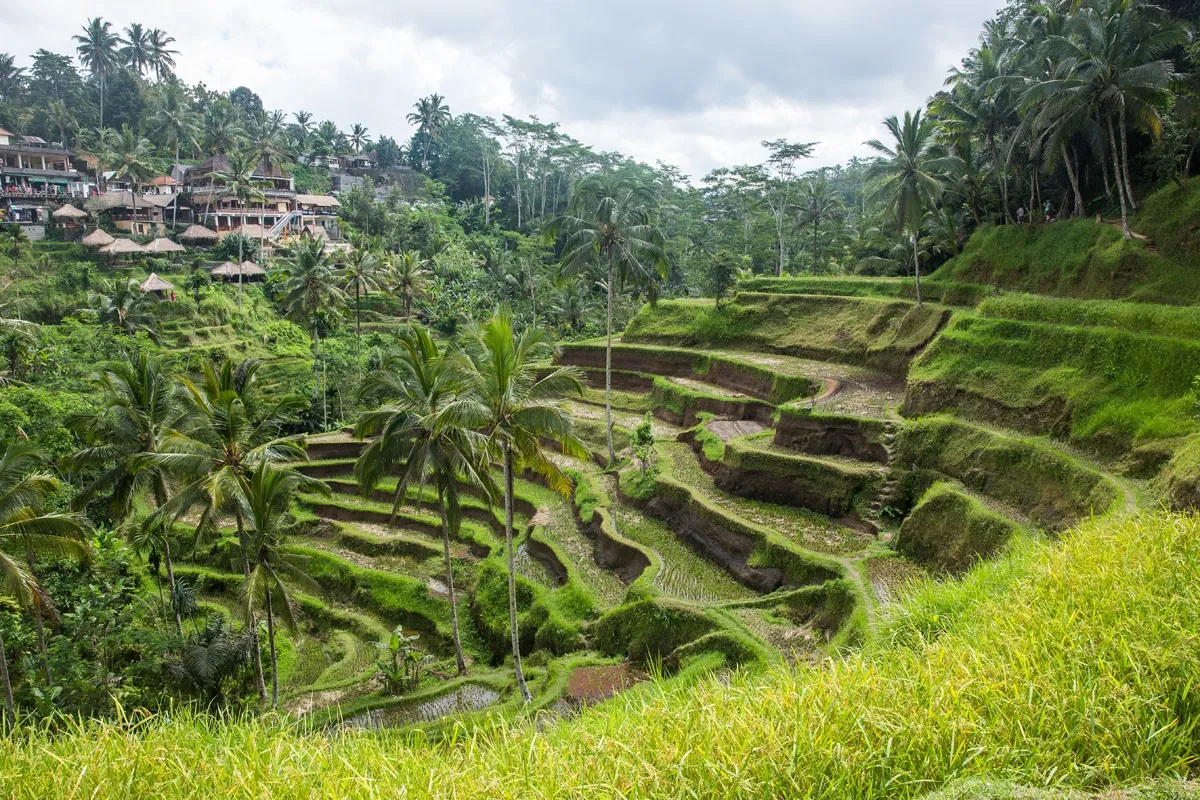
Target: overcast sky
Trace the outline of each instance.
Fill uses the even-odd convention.
[[[13,53],[23,65],[38,47],[73,55],[72,37],[91,15],[100,15],[122,28],[133,20],[175,35],[180,78],[227,90],[244,84],[259,94],[267,108],[306,109],[345,128],[360,121],[372,131],[406,139],[411,131],[404,119],[416,97],[436,91],[446,96],[453,113],[536,115],[597,149],[621,151],[648,162],[665,161],[699,176],[716,166],[764,160],[760,140],[780,138],[821,142],[812,165],[831,164],[865,152],[862,141],[881,135],[883,117],[915,107],[940,87],[947,69],[958,62],[1003,0],[618,0],[435,0],[423,3],[376,0],[270,3],[217,0],[133,4],[123,0],[12,0],[0,16],[0,50]]]

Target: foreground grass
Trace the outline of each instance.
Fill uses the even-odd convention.
[[[649,687],[540,732],[499,725],[435,745],[410,737],[350,733],[333,738],[301,733],[269,720],[223,723],[184,715],[130,725],[91,723],[58,734],[25,730],[0,747],[0,795],[8,797],[573,797],[919,797],[960,781],[987,777],[1041,788],[1092,790],[1184,776],[1196,767],[1200,712],[1200,641],[1195,622],[1200,603],[1200,523],[1194,518],[1159,515],[1089,522],[1055,545],[1020,539],[1003,558],[954,583],[920,589],[881,625],[881,639],[864,652],[826,666],[785,668],[668,690]],[[1014,796],[953,792],[954,797]]]

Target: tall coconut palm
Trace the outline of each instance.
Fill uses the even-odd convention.
[[[110,166],[113,170],[115,179],[128,181],[131,186],[134,228],[132,232],[136,234],[137,202],[142,186],[154,176],[157,171],[153,162],[153,147],[149,140],[141,136],[127,125],[123,125],[121,133],[111,154]]]
[[[39,651],[48,686],[51,682],[45,655],[45,643],[41,619],[53,618],[54,610],[52,601],[33,573],[32,560],[35,553],[83,559],[89,554],[84,538],[88,526],[84,517],[71,513],[48,513],[44,511],[46,503],[59,489],[59,481],[45,470],[45,459],[26,442],[10,446],[0,454],[0,590],[16,599],[21,608],[31,610],[39,635]],[[16,712],[4,643],[0,637],[0,685],[3,689],[6,718],[14,722]],[[14,555],[14,551],[22,553],[24,558]]]
[[[471,332],[465,350],[465,364],[471,393],[487,407],[487,434],[499,453],[503,465],[504,485],[505,539],[507,555],[510,633],[517,684],[524,701],[529,703],[531,696],[522,670],[517,613],[516,573],[513,537],[514,476],[517,468],[530,469],[545,478],[552,489],[569,496],[572,483],[545,453],[542,441],[556,441],[571,455],[586,457],[588,451],[572,432],[571,418],[560,402],[566,395],[582,395],[581,373],[574,367],[558,367],[545,374],[542,366],[556,355],[549,337],[535,327],[516,332],[508,308],[500,308],[491,318]]]
[[[283,126],[284,115],[282,111],[263,112],[251,129],[251,151],[262,175],[267,176],[262,185],[263,188],[272,188],[271,179],[280,173],[280,166],[292,156],[285,144]],[[260,224],[259,257],[265,257],[266,224]],[[260,198],[260,223],[265,219],[267,198],[264,192]]]
[[[293,113],[293,117],[295,121],[292,127],[294,133],[294,137],[300,150],[306,150],[313,127],[312,120],[313,116],[311,112],[302,110]]]
[[[205,106],[202,125],[203,135],[203,150],[209,154],[225,154],[236,149],[245,135],[237,111],[229,100],[222,96]]]
[[[657,197],[650,187],[614,174],[603,173],[586,177],[578,183],[566,214],[550,225],[550,235],[563,238],[561,260],[563,273],[600,272],[607,293],[605,391],[606,432],[610,464],[616,459],[613,441],[611,403],[611,369],[615,293],[627,287],[646,292],[653,303],[657,296],[657,282],[666,278],[668,271],[664,235],[652,221],[651,214],[657,203]]]
[[[72,426],[86,443],[67,460],[71,471],[89,478],[75,499],[76,507],[82,508],[96,497],[108,494],[110,512],[117,523],[130,523],[136,499],[145,492],[149,494],[156,508],[167,504],[172,486],[172,475],[160,465],[147,463],[146,457],[163,452],[167,434],[181,424],[183,408],[175,383],[161,358],[134,349],[121,360],[107,366],[89,378],[100,404],[94,412],[71,418]],[[172,596],[172,605],[177,633],[182,634],[181,617],[175,598],[175,580],[169,536],[156,536],[153,550],[162,552]],[[148,526],[145,531],[158,534],[164,526]]]
[[[107,78],[119,69],[121,61],[118,48],[121,43],[121,37],[112,30],[112,25],[99,17],[90,18],[83,28],[83,33],[75,35],[73,39],[77,45],[76,49],[81,62],[98,82],[100,102],[99,107],[99,127],[104,128],[105,87]]]
[[[26,69],[15,66],[13,55],[6,53],[0,53],[0,100],[7,102],[12,101],[22,90],[25,84],[26,77]]]
[[[67,106],[65,102],[60,99],[52,99],[47,107],[46,114],[47,122],[57,128],[59,135],[59,141],[65,145],[69,141],[68,132],[78,130],[78,122]]]
[[[169,432],[161,452],[140,457],[138,467],[160,467],[179,477],[180,487],[149,521],[178,519],[195,507],[201,512],[196,528],[197,541],[215,528],[221,519],[233,516],[236,527],[244,577],[250,578],[250,544],[246,530],[245,497],[253,473],[262,463],[281,465],[305,459],[304,437],[283,433],[306,404],[301,397],[288,396],[276,402],[265,401],[258,386],[259,361],[247,361],[236,367],[227,360],[219,371],[206,363],[199,384],[182,377],[186,417],[177,430]],[[254,658],[259,699],[265,702],[266,692],[260,655],[255,651]],[[248,625],[256,629],[252,613]]]
[[[192,109],[182,84],[175,81],[161,85],[153,95],[150,122],[151,134],[163,145],[174,150],[172,166],[179,164],[181,146],[186,144],[190,147],[198,146],[199,132],[197,117]],[[172,228],[176,227],[178,203],[173,203],[172,208]]]
[[[885,202],[888,214],[901,234],[907,233],[913,246],[917,304],[921,306],[919,256],[918,243],[921,224],[925,215],[942,195],[943,187],[939,174],[947,165],[945,158],[941,156],[934,138],[934,124],[919,110],[914,113],[906,112],[902,123],[895,115],[883,121],[895,141],[890,147],[876,139],[865,143],[883,156],[868,170],[869,179],[880,182],[872,197]]]
[[[1137,210],[1129,169],[1128,130],[1130,117],[1141,127],[1157,132],[1161,125],[1159,113],[1170,101],[1172,81],[1176,78],[1175,66],[1166,54],[1190,41],[1188,31],[1182,23],[1169,17],[1157,7],[1120,0],[1092,0],[1077,11],[1067,22],[1067,34],[1046,39],[1046,51],[1050,57],[1067,65],[1067,76],[1052,78],[1039,88],[1043,95],[1060,94],[1071,98],[1072,106],[1096,109],[1111,150],[1122,211],[1122,225],[1125,235],[1129,238],[1128,213]]]
[[[406,321],[411,325],[412,311],[415,300],[423,296],[430,273],[425,267],[426,262],[418,251],[411,250],[402,253],[390,255],[388,259],[388,279],[392,291],[401,296]]]
[[[354,123],[348,141],[356,154],[361,153],[370,146],[372,140],[369,135],[368,128],[362,124]]]
[[[843,201],[828,180],[824,178],[812,178],[801,183],[800,191],[798,221],[801,225],[811,227],[811,258],[810,269],[816,269],[819,260],[818,243],[819,228],[823,224],[830,223],[843,219],[846,212]]]
[[[241,234],[238,238],[238,255],[239,265],[244,259],[243,247],[245,240],[246,210],[250,202],[265,201],[265,195],[260,187],[261,179],[257,178],[258,164],[254,154],[250,152],[236,151],[229,154],[227,160],[228,165],[227,170],[213,174],[213,180],[223,186],[218,196],[235,198],[239,204],[241,221]],[[241,307],[243,288],[243,274],[239,269],[238,278],[238,306]]]
[[[123,64],[139,78],[144,76],[148,69],[152,68],[153,60],[153,51],[150,39],[150,33],[141,23],[133,23],[124,29],[124,36],[121,40],[123,46],[119,49],[118,54]]]
[[[406,119],[409,124],[416,125],[423,140],[422,145],[421,168],[423,172],[428,170],[429,149],[432,142],[440,138],[441,132],[452,119],[449,106],[445,102],[445,98],[439,94],[434,93],[426,97],[421,98],[413,105],[414,111],[407,115]]]
[[[314,381],[314,398],[320,391],[320,329],[322,313],[337,314],[339,309],[345,305],[346,297],[340,286],[336,270],[324,248],[322,241],[314,237],[304,236],[299,243],[289,271],[289,277],[283,287],[283,296],[281,304],[287,317],[309,329],[313,335]]]
[[[451,613],[452,631],[458,674],[466,674],[458,621],[457,600],[451,558],[451,538],[458,534],[463,515],[460,500],[460,481],[496,496],[495,486],[488,471],[488,439],[480,431],[487,423],[487,410],[466,391],[467,383],[455,365],[441,350],[428,330],[416,325],[401,338],[401,349],[387,358],[380,369],[368,375],[364,383],[363,396],[379,403],[374,409],[363,414],[355,428],[357,438],[375,437],[355,462],[355,478],[366,493],[374,489],[385,475],[399,473],[393,507],[393,515],[405,500],[410,487],[430,484],[435,488],[441,522],[446,586]]]
[[[272,679],[271,694],[271,708],[278,707],[279,682],[275,627],[276,614],[282,619],[289,630],[296,630],[296,603],[288,585],[294,583],[314,593],[319,593],[321,587],[304,571],[308,561],[307,557],[289,553],[285,550],[285,534],[292,498],[299,490],[328,494],[329,488],[323,483],[291,470],[284,470],[265,462],[258,465],[250,476],[244,492],[238,499],[248,527],[248,553],[251,569],[242,589],[248,620],[253,620],[256,607],[265,611]]]
[[[149,34],[150,66],[153,70],[157,79],[161,81],[170,76],[176,64],[174,57],[179,51],[170,48],[170,45],[176,41],[174,37],[169,36],[165,31],[156,28],[151,30]]]
[[[370,291],[379,289],[380,261],[376,250],[371,248],[371,242],[363,240],[359,242],[347,258],[345,266],[340,270],[340,276],[345,281],[343,291],[348,294],[352,292],[354,297],[355,309],[356,336],[361,336],[361,310],[360,305],[361,297],[368,296]]]

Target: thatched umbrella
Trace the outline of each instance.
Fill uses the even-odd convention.
[[[157,238],[145,246],[146,252],[157,253],[181,253],[185,252],[185,248],[181,245],[167,238]]]
[[[193,224],[181,233],[178,238],[182,241],[197,242],[215,242],[221,237],[218,233],[198,224]]]
[[[236,279],[241,272],[239,265],[233,263],[228,261],[213,269],[209,275],[214,278],[223,280]]]
[[[51,213],[52,219],[62,221],[75,221],[83,219],[88,216],[87,212],[80,209],[70,204],[65,204]]]
[[[151,272],[148,278],[139,287],[142,293],[160,293],[173,292],[175,287],[171,284],[158,276],[156,272]]]
[[[261,278],[266,275],[266,270],[255,263],[245,259],[239,266],[243,277],[248,278]]]
[[[106,246],[101,248],[98,252],[108,255],[115,255],[145,253],[146,249],[133,240],[121,238],[122,239],[116,239]]]
[[[115,238],[101,228],[97,228],[82,238],[82,242],[85,246],[95,248],[102,248],[112,244],[116,241]]]

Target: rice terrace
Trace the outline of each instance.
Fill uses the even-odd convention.
[[[613,9],[605,24],[580,8],[383,8],[364,0],[280,16],[231,0],[207,10],[156,9],[69,0],[0,19],[0,737],[0,796],[16,798],[406,797],[1100,799],[1200,797],[1200,183],[1192,184],[1200,132],[1200,5],[1182,0],[1024,0],[821,8],[774,2]]]

